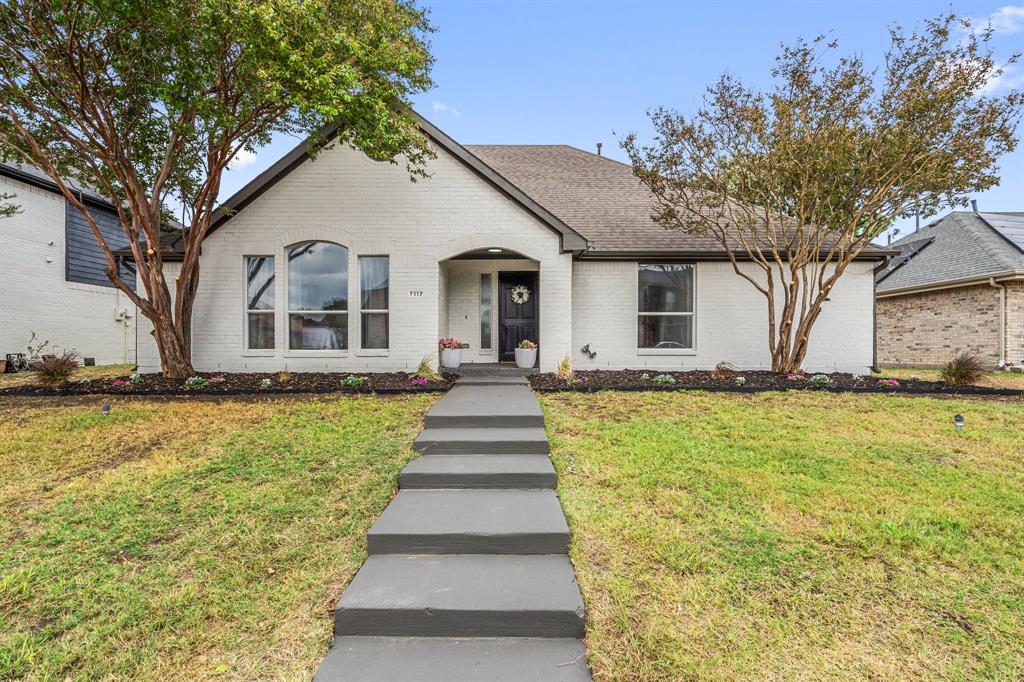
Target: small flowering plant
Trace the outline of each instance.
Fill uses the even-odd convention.
[[[132,373],[128,378],[128,382],[133,385],[140,385],[143,381],[143,377],[137,373]]]
[[[209,378],[209,383],[222,383],[226,381],[226,377],[222,375],[216,375]]]
[[[533,350],[538,348],[538,344],[526,339],[524,339],[518,343],[517,348],[525,350]]]
[[[463,343],[455,338],[443,338],[439,340],[439,347],[442,349],[454,350],[463,348]]]
[[[786,376],[787,380],[796,381],[804,380],[807,376],[802,372],[799,371],[795,372],[789,372]]]
[[[115,388],[119,388],[124,387],[129,385],[129,380],[118,378],[111,381],[111,387]]]
[[[210,383],[206,378],[199,376],[192,376],[185,380],[184,384],[185,388],[191,389],[200,388],[204,387]]]
[[[270,389],[273,385],[273,381],[269,378],[263,378],[260,382],[259,386],[262,390],[266,390]]]
[[[735,385],[738,386],[743,386],[745,385],[747,381],[746,377],[742,376],[737,376],[734,381]]]
[[[429,382],[426,378],[419,376],[415,376],[410,379],[410,383],[417,386],[421,386],[425,385]]]
[[[823,374],[816,374],[810,378],[809,383],[816,386],[823,386],[827,385],[831,383],[831,379],[827,375]]]
[[[676,383],[676,379],[672,376],[667,374],[660,374],[653,377],[652,381],[659,384],[664,385],[673,385]]]
[[[900,385],[899,381],[895,379],[889,378],[878,379],[878,385],[885,387],[899,387]]]
[[[353,375],[349,375],[341,381],[342,385],[348,387],[361,387],[365,385],[368,381],[366,377],[357,376]]]

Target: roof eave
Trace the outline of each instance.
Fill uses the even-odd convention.
[[[627,250],[609,250],[591,249],[578,254],[578,258],[582,260],[638,260],[658,258],[663,259],[687,260],[728,261],[730,257],[726,251],[656,249],[652,250],[631,249]],[[900,253],[891,249],[878,249],[854,257],[855,261],[876,261]],[[743,262],[753,260],[748,254],[736,254],[736,259]],[[826,256],[828,252],[823,251],[820,256]],[[765,256],[770,256],[771,252],[763,252]]]
[[[950,280],[926,283],[884,290],[876,290],[876,298],[882,298],[903,295],[983,284],[994,281],[999,282],[1012,281],[1024,279],[1024,270],[1015,269],[1001,272],[978,275]]]

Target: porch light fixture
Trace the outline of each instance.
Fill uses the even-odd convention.
[[[965,421],[963,415],[959,414],[956,414],[953,419],[955,427],[957,432],[961,432],[963,429]]]
[[[488,248],[487,251],[491,253],[498,253],[502,252],[502,248]]]

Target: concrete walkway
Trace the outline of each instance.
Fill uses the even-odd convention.
[[[414,446],[422,455],[402,470],[399,492],[368,533],[369,557],[335,607],[335,643],[317,673],[316,682],[354,681],[547,682],[582,682],[591,680],[583,646],[584,609],[568,553],[569,531],[554,489],[555,474],[549,458],[541,408],[523,377],[505,372],[468,374],[430,410]]]

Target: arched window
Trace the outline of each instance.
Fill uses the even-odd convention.
[[[289,348],[293,350],[343,350],[348,348],[348,251],[345,247],[327,242],[308,242],[288,247],[287,286],[288,294]]]

